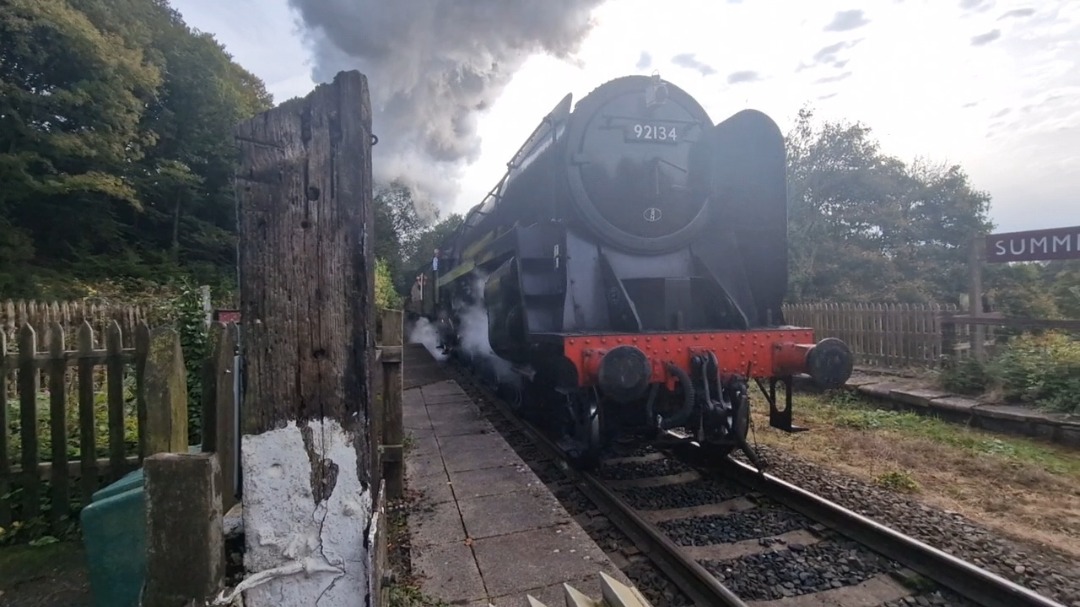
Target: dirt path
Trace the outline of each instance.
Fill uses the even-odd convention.
[[[0,547],[0,607],[90,607],[93,603],[81,544],[77,542],[64,542],[39,547],[23,546]]]

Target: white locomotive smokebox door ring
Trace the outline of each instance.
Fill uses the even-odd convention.
[[[646,221],[651,223],[659,221],[662,217],[662,212],[659,208],[655,207],[650,207],[645,209],[643,213],[643,217]]]

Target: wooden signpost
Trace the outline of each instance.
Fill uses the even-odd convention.
[[[975,237],[971,251],[969,307],[968,316],[954,316],[953,321],[972,325],[971,338],[972,355],[981,361],[985,359],[984,342],[985,325],[1035,326],[1041,324],[1036,319],[994,319],[986,318],[982,308],[982,263],[999,263],[1080,259],[1080,226],[1069,227],[993,234]],[[1074,327],[1078,321],[1058,321],[1061,327]]]
[[[339,73],[332,83],[321,85],[305,98],[291,100],[239,126],[237,132],[242,162],[237,174],[242,377],[241,416],[241,464],[247,579],[241,585],[246,607],[319,605],[325,607],[369,604],[372,560],[373,471],[369,432],[374,344],[374,275],[371,164],[371,111],[366,76],[354,71]]]

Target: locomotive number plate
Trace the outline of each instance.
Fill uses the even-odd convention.
[[[624,133],[626,141],[639,142],[676,144],[678,141],[679,134],[676,126],[650,123],[633,123],[626,126]]]

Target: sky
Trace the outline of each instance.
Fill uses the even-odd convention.
[[[1073,0],[1010,1],[1000,0],[726,0],[562,0],[558,5],[587,5],[592,24],[559,58],[541,51],[513,61],[498,53],[520,52],[485,43],[492,26],[479,20],[431,24],[431,32],[392,31],[394,20],[369,16],[379,0],[214,0],[170,0],[191,27],[214,34],[239,63],[264,80],[277,102],[308,94],[318,80],[328,80],[336,70],[356,67],[369,74],[380,144],[394,124],[390,112],[405,96],[425,105],[429,99],[390,80],[399,74],[404,56],[418,70],[442,68],[440,53],[469,65],[471,51],[516,68],[506,82],[486,80],[484,93],[462,102],[470,115],[464,128],[458,115],[446,119],[477,141],[436,170],[425,170],[426,155],[374,167],[423,173],[453,184],[432,193],[443,212],[464,212],[482,199],[504,173],[505,165],[546,113],[568,92],[577,100],[606,80],[625,75],[657,73],[696,97],[716,123],[747,107],[766,112],[787,132],[801,107],[812,106],[818,119],[858,121],[871,128],[885,153],[909,162],[917,158],[963,166],[974,188],[991,194],[991,217],[1000,232],[1080,225],[1080,2]],[[340,48],[355,30],[358,45],[384,35],[383,53],[399,57],[356,60]],[[417,5],[463,2],[457,6],[486,4],[483,0],[396,0],[412,26]],[[555,35],[549,31],[520,33],[533,16],[505,29],[505,37]],[[438,41],[451,39],[445,28],[463,31],[454,47],[440,47]],[[401,138],[403,147],[425,139],[423,133]],[[378,95],[384,82],[397,96]],[[333,6],[329,19],[316,11]],[[546,7],[556,0],[533,0]],[[561,23],[563,35],[574,25]],[[380,124],[380,107],[388,117]]]

